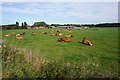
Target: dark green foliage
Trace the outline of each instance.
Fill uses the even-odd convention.
[[[69,26],[67,27],[73,26],[80,27],[82,25],[78,24],[51,24],[51,26],[56,26],[54,27],[61,26]]]
[[[80,24],[82,25],[78,24],[62,24],[64,25],[60,24],[51,24],[51,26],[56,26],[54,27],[61,26],[69,26],[67,27],[72,26],[81,27],[81,26],[94,27],[102,27],[100,28],[105,27],[120,27],[120,23],[101,23],[99,24]]]
[[[19,27],[19,22],[16,22],[16,27]]]
[[[25,21],[24,23],[24,25],[23,29],[27,29],[28,25]]]
[[[100,28],[109,27],[120,27],[120,23],[102,23],[98,24],[85,24],[81,26],[95,27],[102,27]]]
[[[24,21],[24,26],[27,27],[29,25],[25,22]]]
[[[27,29],[28,25],[26,22],[25,22],[21,24],[21,28],[23,29]]]
[[[16,24],[13,24],[9,25],[3,25],[2,28],[4,30],[8,29],[12,29],[16,28]]]

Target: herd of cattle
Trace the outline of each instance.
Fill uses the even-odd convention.
[[[56,30],[58,31],[52,30],[50,30],[49,33],[45,32],[40,32],[40,34],[45,35],[46,34],[50,34],[50,36],[59,36],[63,35],[62,32],[62,30]],[[15,39],[18,40],[19,40],[23,39],[23,35],[27,34],[24,32],[22,32],[18,34],[15,32],[13,32],[9,34],[5,34],[4,36],[8,37],[12,35],[15,35]],[[69,35],[65,35],[67,36],[60,38],[59,37],[57,41],[60,42],[71,42],[71,38],[74,36],[70,34]],[[85,38],[83,38],[82,43],[86,45],[92,46],[92,45],[91,41],[90,41]],[[1,43],[0,47],[5,47],[4,42],[6,41],[1,40],[0,43]],[[37,33],[33,32],[32,31],[31,36],[35,36],[36,34]],[[71,32],[71,30],[66,30],[69,32]]]

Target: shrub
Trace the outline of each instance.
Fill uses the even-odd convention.
[[[109,76],[117,77],[117,74],[113,74],[108,71],[107,73],[104,73],[100,71],[99,67],[96,66],[97,63],[93,63],[92,60],[88,60],[91,62],[84,62],[80,65],[77,64],[72,62],[61,64],[60,62],[56,61],[50,61],[49,59],[49,61],[40,57],[31,55],[31,59],[28,58],[29,54],[32,54],[32,52],[28,53],[28,55],[22,54],[24,53],[21,49],[12,47],[10,46],[9,46],[4,49],[2,49],[2,56],[3,78],[52,78],[50,79],[55,78],[55,79],[64,78],[87,78],[104,77],[111,77]],[[108,73],[109,73],[109,75],[105,75]]]

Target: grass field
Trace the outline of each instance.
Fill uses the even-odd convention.
[[[96,29],[90,28],[88,29],[82,29],[80,30],[76,29],[72,29],[72,31],[71,32],[67,32],[66,29],[61,29],[63,34],[62,36],[50,36],[49,31],[52,29],[48,29],[30,30],[3,30],[2,33],[3,37],[1,38],[4,40],[6,40],[6,44],[15,48],[20,48],[18,49],[22,52],[19,54],[27,55],[32,54],[32,56],[35,56],[46,60],[51,62],[54,61],[58,63],[55,65],[68,65],[72,66],[76,64],[80,69],[79,70],[75,71],[77,69],[70,68],[70,70],[71,74],[67,74],[66,77],[74,77],[75,73],[76,75],[77,73],[77,77],[117,77],[118,75],[118,33],[118,28],[98,28]],[[12,35],[8,37],[3,36],[8,33],[13,33],[11,32],[21,33],[19,32],[24,32],[27,34],[23,35],[23,40],[17,40],[13,37],[16,35]],[[63,37],[68,34],[72,34],[73,36],[73,38],[71,38],[71,42],[66,43],[64,42],[57,42],[58,38]],[[81,44],[80,42],[81,42],[83,37],[85,37],[91,41],[92,41],[93,45],[94,46],[89,46]],[[43,31],[48,33],[49,34],[42,35],[39,33]],[[23,64],[18,64],[18,66],[16,64],[15,68],[10,68],[14,70],[17,67],[21,65],[24,65],[25,68],[25,65]],[[3,77],[7,77],[6,74],[7,73],[6,70],[2,73],[4,73]],[[35,36],[31,36],[31,33],[34,32],[37,34]],[[22,74],[14,73],[18,76]],[[35,77],[37,75],[35,74],[31,77]],[[59,69],[61,69],[60,66]],[[78,74],[79,73],[80,71],[80,74]]]

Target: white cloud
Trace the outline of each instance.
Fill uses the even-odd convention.
[[[117,21],[118,17],[118,8],[117,3],[84,3],[81,5],[82,4],[77,4],[75,7],[75,4],[72,4],[70,5],[74,7],[72,7],[74,11],[70,11],[69,15],[72,15],[78,17],[82,19],[90,19],[95,20],[93,19],[101,20],[106,21],[104,20],[111,21]],[[79,5],[79,9],[78,7]],[[86,4],[88,5],[85,5]]]
[[[22,3],[18,4],[18,2],[17,5],[21,5],[21,7],[15,7],[17,6],[13,4],[15,4],[17,3],[12,3],[12,4],[8,3],[4,3],[8,5],[4,6],[4,4],[2,8],[3,8],[3,11],[12,12],[20,13],[31,14],[37,14],[45,12],[41,10],[43,9],[40,9],[39,7],[31,5],[25,5],[29,3]]]
[[[16,5],[11,5],[3,6],[3,11],[13,12],[20,13],[34,14],[41,14],[39,13],[44,14],[48,14],[46,13],[51,14],[63,14],[61,13],[65,11],[63,11],[64,9],[64,5],[61,3],[26,3],[22,4],[18,4],[18,5],[22,5],[22,7],[16,7]]]
[[[36,14],[42,12],[36,9],[29,8],[25,8],[23,9],[12,7],[5,7],[4,6],[3,11],[12,12],[21,13],[23,13],[27,14],[25,13],[30,14]]]
[[[106,21],[112,21],[114,22],[118,20],[118,8],[117,10],[118,6],[117,3],[112,3],[114,2],[108,3],[103,3],[105,2],[101,3],[91,2],[91,3],[89,2],[85,3],[87,2],[82,3],[70,2],[65,3],[49,2],[34,3],[28,2],[29,3],[25,2],[27,3],[17,3],[17,6],[16,3],[4,3],[7,5],[3,5],[3,13],[4,11],[11,12],[19,13],[30,14],[34,14],[39,15],[39,14],[43,16],[44,18],[46,14],[47,15],[61,19],[63,18],[63,20],[68,17],[72,17],[84,20],[89,20]]]
[[[2,2],[119,2],[119,0],[33,0],[35,1],[27,0],[2,0]]]

